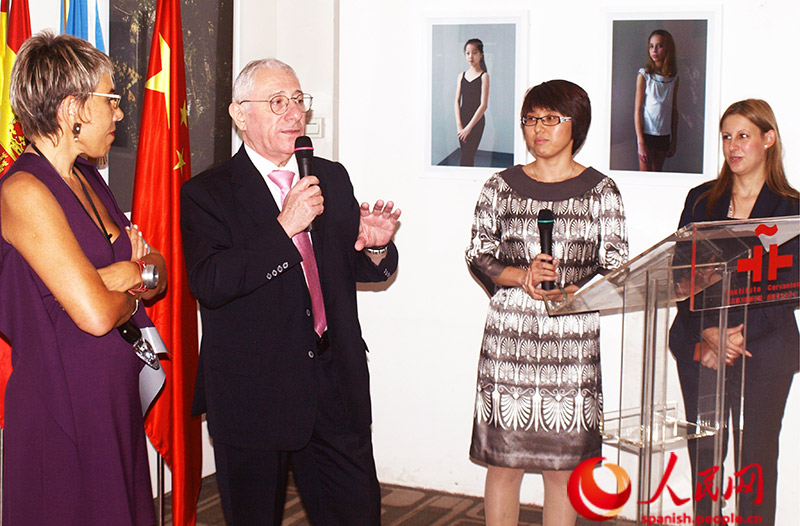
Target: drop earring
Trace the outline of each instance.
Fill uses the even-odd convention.
[[[76,143],[79,139],[79,135],[81,131],[81,125],[79,122],[75,122],[72,128],[72,132],[74,136],[74,140]]]

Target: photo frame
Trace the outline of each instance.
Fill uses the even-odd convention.
[[[715,177],[718,166],[718,136],[716,123],[719,113],[719,56],[720,50],[719,9],[708,8],[698,10],[627,12],[613,12],[609,14],[609,79],[608,86],[609,120],[608,139],[609,171],[648,174],[658,173],[651,171],[640,171],[637,138],[634,121],[637,77],[647,78],[644,73],[648,60],[648,42],[653,30],[666,30],[674,39],[677,64],[677,93],[675,98],[678,122],[674,146],[670,143],[672,136],[664,137],[663,147],[674,152],[671,156],[667,152],[661,172],[668,174],[688,174]],[[652,115],[657,104],[650,101],[642,103],[651,105],[648,109]],[[662,116],[668,129],[672,114]]]
[[[440,17],[428,18],[426,26],[428,41],[427,51],[428,71],[427,77],[428,113],[426,132],[426,166],[439,175],[470,176],[478,177],[510,167],[524,157],[524,143],[521,153],[518,114],[523,94],[523,66],[526,62],[525,51],[525,32],[522,13],[505,16]],[[484,115],[484,124],[472,165],[461,167],[461,149],[456,127],[456,96],[462,74],[471,68],[465,57],[465,46],[469,39],[479,39],[483,45],[483,54],[489,79],[488,105]]]

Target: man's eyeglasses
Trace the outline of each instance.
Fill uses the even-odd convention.
[[[563,122],[572,120],[572,117],[564,117],[553,115],[548,115],[540,117],[525,116],[521,117],[521,123],[523,126],[527,126],[534,127],[539,120],[545,126],[555,126]]]
[[[302,93],[288,98],[286,95],[277,95],[265,100],[244,100],[240,103],[253,102],[268,102],[271,110],[275,115],[282,115],[287,112],[290,100],[296,103],[301,111],[305,113],[311,109],[313,98],[309,93]]]
[[[109,103],[114,110],[118,109],[121,99],[121,95],[118,94],[108,93],[91,92],[88,94],[103,97],[109,99]]]

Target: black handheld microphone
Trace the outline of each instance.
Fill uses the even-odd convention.
[[[294,152],[298,164],[299,172],[299,177],[304,177],[312,174],[312,169],[313,147],[311,139],[306,136],[301,136],[296,138]]]
[[[543,254],[552,255],[552,233],[554,220],[554,216],[551,210],[543,209],[538,212],[537,221],[540,237],[541,250]],[[542,290],[553,290],[554,282],[550,281],[546,281],[541,283]]]
[[[312,174],[313,154],[313,147],[311,139],[306,136],[300,136],[296,138],[294,154],[298,164],[299,176],[301,178]],[[310,225],[306,229],[306,231],[314,231],[316,219],[314,219]]]

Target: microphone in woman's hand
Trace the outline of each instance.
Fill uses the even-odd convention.
[[[554,216],[551,210],[543,209],[538,212],[537,221],[540,237],[541,250],[543,254],[552,255],[552,233],[554,220]],[[541,286],[543,290],[552,290],[555,282],[549,281],[541,282]]]

